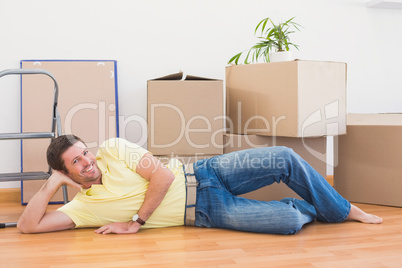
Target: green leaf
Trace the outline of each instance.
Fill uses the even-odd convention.
[[[267,18],[262,20],[258,23],[258,24],[255,29],[254,34],[256,34],[260,25],[263,24],[261,31],[262,34],[264,30],[267,22]]]
[[[262,33],[263,33],[265,29],[266,25],[268,21],[266,18],[262,27],[261,32]]]
[[[247,56],[244,61],[244,64],[248,64],[251,62],[248,62],[248,60],[251,50],[249,50],[249,53],[248,51]]]
[[[271,37],[274,36],[275,32],[276,34],[276,29],[274,28],[268,32],[267,37]]]
[[[228,63],[232,63],[234,60],[234,62],[237,66],[238,62],[238,61],[240,57],[242,54],[242,52],[241,52],[237,54],[230,59]]]
[[[295,17],[290,18],[292,19],[287,20],[284,24],[289,24]]]

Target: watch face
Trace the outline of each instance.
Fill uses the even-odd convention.
[[[138,217],[139,218],[138,214],[135,214],[132,219],[133,221],[137,221]]]

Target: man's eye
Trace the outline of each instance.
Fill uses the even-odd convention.
[[[88,150],[84,151],[84,155],[85,155],[89,152],[87,151]]]
[[[73,164],[76,164],[78,161],[79,160],[73,160]]]

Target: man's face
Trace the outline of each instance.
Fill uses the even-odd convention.
[[[84,188],[89,188],[92,184],[101,183],[101,173],[96,163],[94,155],[90,152],[82,142],[76,142],[75,144],[65,151],[62,155],[66,168],[68,172],[67,175],[76,182],[83,185]]]

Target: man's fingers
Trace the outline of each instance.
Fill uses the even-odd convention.
[[[73,185],[69,185],[79,190],[83,187],[82,185],[75,182],[74,183]]]
[[[78,183],[73,180],[68,176],[64,173],[60,171],[54,170],[52,172],[52,178],[55,178],[61,181],[62,183],[75,188],[80,189],[82,188],[82,185]]]
[[[66,185],[70,186],[79,190],[82,188],[82,185],[77,183],[71,179],[70,179],[66,181]]]
[[[106,229],[106,230],[101,233],[103,234],[108,234],[112,233],[112,232],[111,228],[110,228]]]
[[[132,228],[130,231],[128,223],[112,223],[103,226],[94,231],[96,232],[94,233],[103,234],[109,234],[111,233],[120,234],[137,233],[139,229],[139,224],[137,228],[133,230]]]
[[[99,228],[96,230],[94,231],[99,234],[100,234],[104,232],[107,228],[106,224],[105,226],[103,226]]]
[[[106,226],[103,226],[99,228],[96,230],[95,231],[96,233],[101,234],[107,234],[114,233],[112,229],[112,226],[108,225],[104,225]]]

